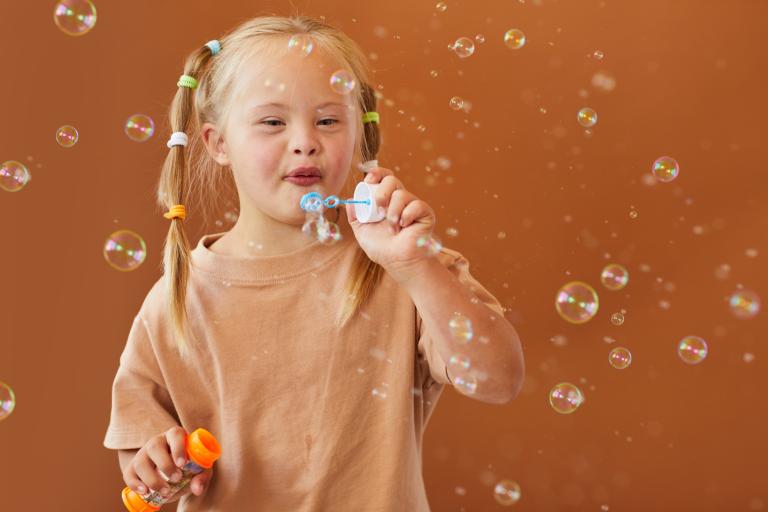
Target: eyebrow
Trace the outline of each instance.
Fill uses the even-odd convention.
[[[272,102],[268,103],[262,104],[252,107],[252,111],[260,108],[271,107],[284,108],[288,108],[289,106],[285,104],[277,102]],[[316,109],[319,109],[330,106],[337,106],[346,108],[347,105],[338,102],[330,101],[324,103],[317,106]]]

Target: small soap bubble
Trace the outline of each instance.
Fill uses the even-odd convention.
[[[610,351],[609,356],[609,362],[611,366],[617,369],[624,369],[630,366],[632,358],[631,353],[627,348],[621,347],[615,347]]]
[[[609,290],[616,291],[623,289],[628,284],[629,278],[629,272],[623,265],[613,263],[615,264],[610,264],[604,267],[600,278],[603,285]]]
[[[730,295],[729,302],[730,310],[737,318],[746,319],[752,318],[759,313],[761,306],[761,301],[758,295],[754,292],[750,290],[739,290]]]
[[[719,280],[725,280],[729,279],[731,271],[731,267],[728,263],[724,263],[717,266],[714,272],[715,277]]]
[[[424,133],[426,130],[427,129],[425,125],[421,124],[420,123],[417,127],[417,131],[421,133]]]
[[[468,344],[472,339],[474,335],[471,320],[464,316],[458,313],[454,313],[449,320],[449,328],[454,340],[460,344]]]
[[[557,412],[561,414],[568,414],[572,413],[583,403],[584,399],[583,395],[578,387],[570,383],[564,382],[556,385],[552,388],[549,394],[549,401],[552,408]]]
[[[687,336],[678,343],[678,355],[685,363],[692,364],[697,364],[702,362],[706,357],[708,353],[708,347],[705,340],[697,336]]]
[[[457,96],[455,96],[450,99],[449,104],[450,108],[454,110],[460,110],[464,107],[464,103],[463,99]]]
[[[604,52],[603,52],[600,50],[596,50],[591,54],[594,59],[600,61],[601,59],[602,61],[605,56]]]
[[[514,481],[505,479],[497,483],[494,488],[494,498],[499,505],[508,506],[516,504],[520,500],[521,494],[521,489],[518,483]]]
[[[384,400],[387,398],[389,387],[387,383],[383,383],[379,386],[375,387],[372,391],[372,396],[380,400]]]
[[[31,179],[31,175],[27,167],[22,163],[14,160],[10,160],[3,163],[0,167],[0,188],[8,192],[16,192],[21,190],[28,184]]]
[[[432,236],[428,235],[422,235],[417,239],[416,244],[418,248],[422,248],[426,251],[428,255],[433,256],[437,255],[442,249],[442,244],[439,240]]]
[[[661,182],[670,182],[677,178],[679,171],[679,166],[677,162],[673,157],[663,156],[654,161],[652,168],[653,175]]]
[[[10,386],[1,381],[0,382],[0,422],[10,416],[14,409],[16,404],[16,400],[15,395]]]
[[[335,72],[331,75],[329,82],[332,90],[339,94],[349,94],[356,87],[356,82],[352,74],[347,71],[342,69]]]
[[[505,32],[503,39],[506,46],[511,49],[516,50],[521,49],[525,45],[526,41],[526,36],[521,30],[513,28]]]
[[[77,143],[79,137],[79,133],[75,127],[69,125],[66,125],[59,127],[56,133],[56,140],[59,145],[65,148],[69,148],[73,146]]]
[[[54,20],[59,29],[66,34],[72,36],[80,36],[84,35],[94,28],[97,20],[96,8],[92,2],[88,0],[62,0],[56,3],[54,11]]]
[[[637,209],[631,208],[629,212],[629,217],[634,220],[635,218],[636,220],[639,216],[639,212],[636,210]]]
[[[153,136],[155,129],[155,124],[151,117],[143,114],[134,114],[128,118],[125,124],[125,134],[132,140],[138,142],[144,142]]]
[[[609,72],[599,71],[594,74],[591,80],[592,86],[600,90],[605,92],[609,92],[613,90],[616,86],[616,79]]]
[[[451,237],[457,237],[459,233],[458,229],[454,227],[450,227],[446,229],[446,235],[447,235]]]
[[[450,48],[461,58],[466,58],[470,56],[474,53],[475,47],[474,43],[471,38],[465,37],[459,37],[453,44]]]
[[[308,56],[312,53],[313,47],[313,42],[311,38],[308,34],[295,34],[289,39],[288,44],[288,50],[299,52],[298,53],[303,56]]]
[[[104,245],[103,252],[105,259],[109,265],[118,270],[126,272],[134,270],[140,266],[144,261],[146,257],[146,244],[142,237],[130,230],[120,230],[111,234],[107,239]]]
[[[577,118],[580,125],[586,128],[594,126],[597,122],[598,117],[596,111],[588,107],[584,107],[578,111]]]
[[[599,309],[599,303],[598,296],[594,289],[588,284],[578,281],[572,281],[561,287],[556,296],[556,309],[559,315],[565,320],[570,323],[577,324],[581,324],[586,322],[593,318]]]
[[[444,12],[446,11],[448,6],[447,5],[445,2],[438,2],[435,7],[438,12]]]
[[[436,78],[439,74],[437,70],[432,70],[430,71],[430,75],[432,78]]]
[[[620,326],[624,323],[625,319],[624,315],[620,312],[616,312],[611,315],[610,320],[612,324],[616,326]]]
[[[484,43],[485,41],[485,36],[482,34],[477,34],[475,37],[475,41],[476,41],[480,44]]]

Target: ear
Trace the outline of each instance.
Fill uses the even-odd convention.
[[[203,124],[201,131],[201,136],[208,153],[219,165],[226,166],[230,166],[230,161],[228,155],[228,148],[221,133],[216,125],[207,122]]]

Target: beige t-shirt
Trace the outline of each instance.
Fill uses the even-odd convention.
[[[178,511],[242,512],[379,511],[429,512],[421,465],[422,438],[428,419],[448,379],[445,365],[406,291],[386,274],[359,313],[341,330],[335,327],[335,317],[358,245],[351,232],[337,245],[314,244],[281,256],[238,258],[215,253],[208,248],[222,233],[202,237],[193,252],[187,302],[191,328],[197,338],[185,361],[179,356],[172,338],[166,308],[167,294],[163,277],[151,288],[132,325],[113,386],[111,418],[103,446],[113,449],[137,449],[153,436],[179,424],[189,432],[201,426],[214,433],[222,446],[222,455],[215,464],[209,488],[201,498],[189,495],[180,500]],[[459,253],[444,248],[437,257],[495,311],[503,315],[501,305],[468,273],[468,263]]]

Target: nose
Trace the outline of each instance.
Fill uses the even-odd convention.
[[[319,143],[313,131],[313,127],[304,127],[300,128],[297,126],[294,134],[292,144],[294,155],[305,155],[309,156],[314,155],[319,151]]]

